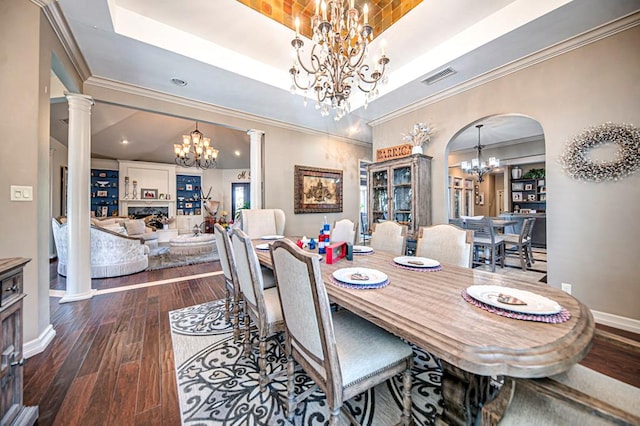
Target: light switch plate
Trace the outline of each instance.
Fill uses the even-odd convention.
[[[11,185],[11,201],[33,201],[33,190],[32,186],[23,186]]]

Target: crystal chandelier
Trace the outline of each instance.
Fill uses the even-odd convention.
[[[352,89],[356,87],[365,93],[365,108],[370,100],[378,95],[377,82],[386,83],[387,77],[385,73],[389,59],[383,52],[373,68],[366,62],[369,42],[373,39],[373,29],[368,22],[368,6],[364,4],[362,24],[360,21],[360,14],[354,6],[354,0],[321,0],[316,0],[315,14],[311,17],[312,40],[313,44],[307,64],[302,59],[304,42],[300,39],[299,18],[295,19],[296,37],[290,42],[295,51],[294,65],[289,70],[292,80],[291,92],[295,93],[297,87],[305,92],[305,105],[308,90],[314,90],[316,95],[316,107],[323,117],[328,116],[331,108],[335,110],[335,121],[350,113],[351,108],[349,99]]]
[[[219,151],[211,146],[211,139],[204,136],[198,129],[198,124],[196,121],[196,129],[189,134],[182,136],[182,144],[174,144],[174,149],[176,156],[175,161],[179,166],[188,167],[196,167],[202,169],[207,169],[216,167],[216,162]]]
[[[499,167],[499,159],[492,157],[489,158],[489,162],[487,164],[482,158],[482,150],[485,146],[480,144],[480,130],[483,124],[475,125],[478,129],[477,157],[470,162],[464,161],[461,163],[462,170],[468,174],[477,176],[478,182],[483,182],[483,176],[486,174],[491,172],[494,168]]]

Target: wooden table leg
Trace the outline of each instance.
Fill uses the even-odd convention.
[[[442,415],[437,420],[436,424],[442,425],[443,424],[459,426],[469,426],[474,424],[476,419],[481,411],[483,404],[495,396],[495,391],[491,384],[491,377],[477,375],[466,371],[442,361],[443,370],[442,383],[442,396],[444,404],[444,409]]]

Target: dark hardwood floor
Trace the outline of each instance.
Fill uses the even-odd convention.
[[[40,412],[39,425],[179,425],[180,421],[174,363],[168,316],[169,311],[223,297],[223,275],[214,275],[202,278],[186,279],[171,283],[106,294],[100,294],[89,300],[63,304],[58,303],[58,298],[51,298],[51,322],[56,331],[56,337],[44,352],[26,360],[24,373],[24,399],[26,405],[38,405]],[[581,364],[640,388],[640,335],[599,326],[592,349]],[[219,261],[210,263],[142,273],[124,277],[93,281],[94,288],[105,289],[206,273],[220,270]],[[52,289],[64,289],[64,279],[56,277],[54,266],[52,272]]]

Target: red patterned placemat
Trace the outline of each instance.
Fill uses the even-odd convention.
[[[441,271],[442,269],[442,265],[439,265],[435,267],[411,267],[399,264],[393,261],[391,261],[391,263],[394,267],[407,270],[421,272],[434,272]]]
[[[390,282],[388,279],[382,282],[383,283],[369,285],[353,284],[346,283],[338,280],[331,276],[331,280],[333,284],[341,287],[360,290],[375,289],[386,287]]]
[[[560,323],[568,321],[571,317],[570,312],[563,307],[560,312],[556,314],[545,315],[529,314],[520,313],[499,308],[492,306],[477,300],[472,297],[463,288],[461,295],[465,301],[473,305],[482,309],[501,316],[515,319],[532,321],[550,323]]]

